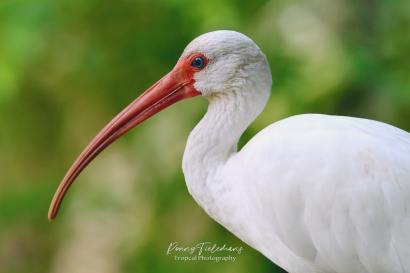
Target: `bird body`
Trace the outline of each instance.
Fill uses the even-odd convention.
[[[190,176],[186,176],[188,188],[199,204],[216,220],[241,239],[290,272],[408,272],[410,268],[410,183],[410,134],[389,125],[374,121],[356,118],[320,115],[299,115],[279,121],[266,128],[249,141],[239,153],[233,151],[223,165],[219,164],[218,178],[210,179],[207,188],[191,190],[197,179],[190,183]]]
[[[202,35],[188,45],[174,69],[122,112],[102,130],[79,157],[64,179],[57,192],[50,209],[49,218],[53,219],[67,190],[76,177],[95,156],[116,139],[130,129],[162,109],[181,99],[202,95],[210,101],[207,113],[189,136],[183,159],[183,168],[188,190],[200,206],[214,219],[245,242],[262,253],[275,263],[290,272],[410,272],[410,134],[397,128],[380,122],[357,118],[311,114],[295,116],[274,123],[260,132],[238,152],[237,147],[238,141],[243,132],[264,108],[269,97],[272,82],[268,63],[265,56],[251,40],[242,34],[231,31],[217,31]]]

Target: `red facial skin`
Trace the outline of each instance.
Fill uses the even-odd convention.
[[[209,59],[199,52],[186,58],[180,58],[173,70],[161,79],[139,97],[121,112],[101,130],[80,155],[69,170],[57,190],[51,203],[48,215],[49,220],[53,220],[56,216],[65,195],[76,178],[87,165],[100,153],[113,142],[121,136],[145,120],[171,105],[181,100],[201,95],[194,87],[194,75],[208,65]],[[194,68],[191,64],[195,57],[202,57],[205,62],[202,68]]]

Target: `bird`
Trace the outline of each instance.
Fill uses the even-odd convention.
[[[238,151],[238,141],[245,130],[263,110],[271,94],[272,77],[266,56],[252,40],[239,32],[228,30],[220,30],[203,34],[195,39],[186,47],[174,68],[121,112],[101,130],[80,155],[69,170],[57,190],[50,206],[49,219],[54,219],[68,189],[79,174],[97,155],[118,138],[145,120],[178,101],[202,95],[209,101],[208,111],[189,135],[182,163],[183,171],[189,192],[206,213],[236,236],[288,272],[410,272],[410,133],[379,121],[351,117],[316,114],[303,114],[289,117],[275,122],[258,133]]]

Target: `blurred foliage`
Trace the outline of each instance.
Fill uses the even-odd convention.
[[[269,59],[274,81],[271,98],[265,110],[239,140],[241,146],[268,124],[291,115],[310,112],[361,117],[379,120],[410,131],[410,1],[350,0],[269,0],[190,1],[186,0],[52,1],[4,1],[0,4],[0,272],[276,272],[280,272],[269,260],[243,243],[207,216],[188,194],[180,166],[185,142],[189,133],[206,111],[206,100],[197,98],[177,104],[140,125],[110,147],[84,171],[67,196],[57,220],[51,223],[46,218],[49,203],[61,179],[71,164],[96,133],[115,115],[173,67],[186,45],[194,38],[202,33],[218,29],[233,29],[246,34],[256,42]],[[177,261],[166,252],[171,242],[178,242],[182,247],[208,241],[220,245],[243,247],[235,262]]]

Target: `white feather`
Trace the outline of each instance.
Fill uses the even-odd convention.
[[[206,34],[194,40],[183,53],[184,58],[199,51],[210,59],[209,67],[195,75],[195,86],[210,102],[208,112],[189,137],[183,160],[183,168],[189,191],[198,203],[212,217],[245,242],[285,269],[290,272],[410,272],[410,134],[387,124],[369,120],[345,117],[320,115],[300,115],[276,122],[259,133],[238,153],[236,148],[238,139],[246,128],[264,108],[270,94],[271,80],[269,67],[265,57],[256,45],[244,35],[230,31],[219,31]]]

